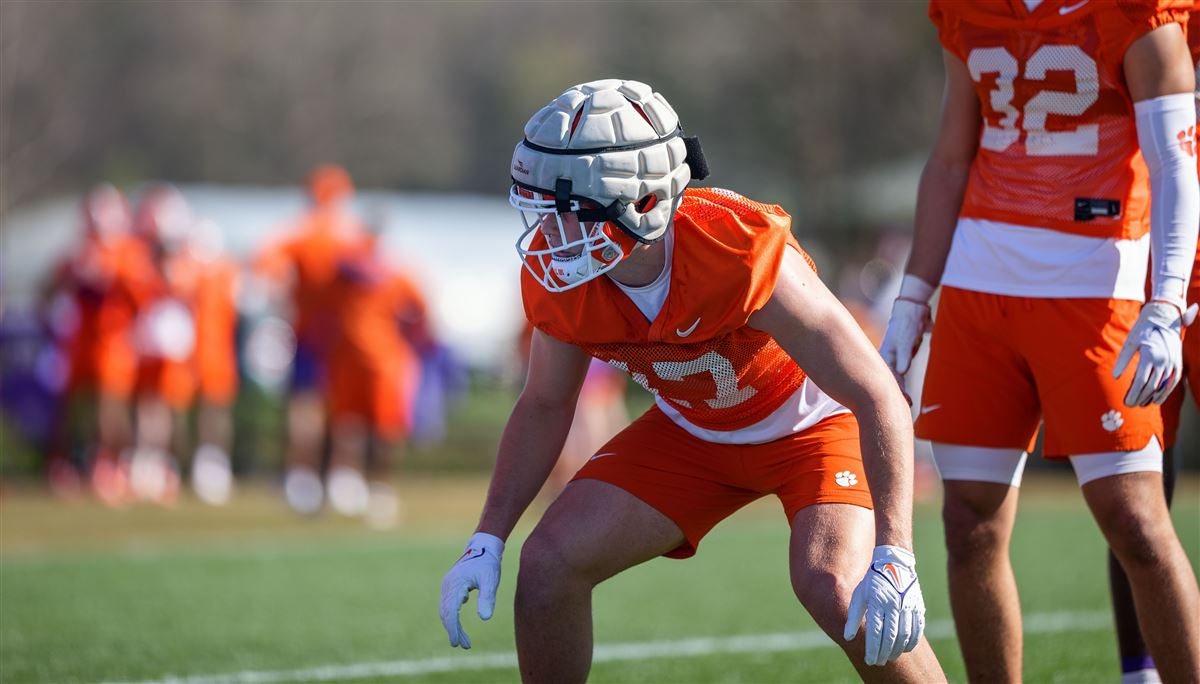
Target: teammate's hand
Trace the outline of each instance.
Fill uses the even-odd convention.
[[[441,619],[449,637],[450,645],[469,649],[471,645],[470,639],[461,626],[459,608],[467,602],[470,591],[478,589],[477,613],[482,620],[489,620],[493,614],[501,572],[501,559],[504,548],[504,541],[493,535],[485,533],[476,533],[471,537],[463,554],[443,578],[440,607]]]
[[[925,608],[919,583],[915,570],[915,556],[910,552],[898,546],[876,546],[869,568],[864,578],[855,589],[850,602],[848,619],[844,629],[844,640],[853,640],[865,618],[865,664],[883,666],[915,648],[918,644],[925,625]]]
[[[1138,318],[1122,346],[1113,370],[1113,377],[1118,378],[1124,373],[1135,352],[1140,358],[1130,387],[1124,399],[1126,405],[1132,407],[1161,404],[1182,378],[1182,328],[1191,323],[1195,317],[1198,306],[1194,305],[1181,315],[1180,309],[1172,303],[1156,300],[1152,300],[1143,306]]]
[[[904,388],[904,377],[908,370],[925,333],[929,331],[932,323],[930,306],[928,302],[935,288],[919,278],[910,274],[905,274],[899,295],[895,301],[880,350],[881,355],[895,376],[902,389]]]

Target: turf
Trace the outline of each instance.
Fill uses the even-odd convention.
[[[285,513],[266,486],[247,491],[228,509],[213,510],[185,500],[174,511],[138,507],[114,512],[85,502],[63,505],[37,492],[7,491],[0,503],[0,680],[7,682],[130,681],[446,657],[453,660],[513,650],[510,600],[517,562],[516,543],[510,546],[497,616],[486,624],[469,615],[466,624],[476,646],[471,655],[449,649],[436,615],[440,576],[457,555],[476,515],[484,483],[477,478],[409,480],[401,490],[407,504],[406,525],[390,533],[369,532],[352,522],[327,517],[301,521]],[[597,589],[595,631],[597,644],[808,631],[816,628],[791,595],[786,572],[786,526],[774,502],[750,507],[716,529],[691,561],[656,560],[622,575]],[[1102,543],[1072,482],[1051,476],[1027,483],[1012,552],[1026,613],[1101,613],[1108,609]],[[790,652],[756,652],[601,662],[594,665],[593,682],[696,682],[855,681],[855,673],[833,646]],[[1113,633],[1106,621],[1095,629],[1035,634],[1026,639],[1026,681],[1100,682],[1116,680]],[[934,503],[918,509],[917,544],[930,620],[943,623],[949,617],[940,526]],[[1200,554],[1200,480],[1185,480],[1175,508],[1176,527],[1195,565]],[[517,681],[512,667],[367,678],[356,681]],[[947,635],[932,641],[952,679],[965,679],[954,640]]]

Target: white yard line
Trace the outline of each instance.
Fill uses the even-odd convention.
[[[315,667],[293,670],[267,671],[250,670],[225,674],[174,676],[140,682],[135,684],[273,684],[295,682],[322,682],[412,676],[449,672],[509,668],[517,668],[516,654],[512,652],[462,652],[440,657]],[[766,653],[834,648],[834,644],[822,631],[810,631],[722,637],[704,637],[670,640],[601,644],[594,646],[593,662],[598,663],[737,653]],[[1026,615],[1024,621],[1024,633],[1029,634],[1100,631],[1112,628],[1111,615],[1107,612],[1058,612]],[[947,619],[927,624],[926,634],[933,639],[948,639],[954,636],[953,623]]]

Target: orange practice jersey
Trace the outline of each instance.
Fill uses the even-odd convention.
[[[523,300],[528,321],[548,335],[580,347],[593,356],[629,373],[633,379],[671,406],[692,424],[709,430],[730,431],[748,427],[768,416],[801,386],[806,375],[770,336],[746,325],[750,315],[762,307],[772,295],[785,248],[800,249],[790,232],[791,218],[780,206],[756,203],[726,190],[699,188],[686,191],[674,220],[675,242],[668,296],[657,318],[649,323],[634,303],[608,278],[598,278],[566,292],[549,293],[523,268],[522,275]]]
[[[367,236],[357,221],[350,216],[334,209],[315,208],[304,217],[293,235],[264,251],[256,261],[255,270],[277,280],[293,278],[292,287],[296,333],[301,340],[325,350],[331,342],[339,304],[334,296],[333,287],[340,261],[347,255],[364,248]]]
[[[412,335],[423,336],[426,311],[424,299],[413,282],[368,251],[340,261],[333,294],[337,302],[338,340],[335,347],[335,359],[351,359],[366,368],[381,369],[395,368],[397,362],[406,360],[413,356],[410,341]]]
[[[1045,0],[1031,12],[1022,0],[932,0],[928,11],[944,47],[965,63],[975,83],[984,122],[960,216],[1105,238],[1138,238],[1149,230],[1149,175],[1138,146],[1133,105],[1123,74],[1124,55],[1131,42],[1165,23],[1186,21],[1191,0]]]

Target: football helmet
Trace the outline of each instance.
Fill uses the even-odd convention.
[[[523,139],[515,148],[510,169],[513,182],[509,195],[510,204],[521,213],[524,229],[515,246],[526,268],[551,292],[574,288],[611,270],[640,243],[649,244],[662,239],[672,222],[685,188],[692,179],[703,179],[708,173],[697,138],[684,137],[678,117],[668,102],[645,83],[610,78],[573,86],[536,113],[525,126]]]
[[[352,196],[354,192],[354,185],[350,175],[345,168],[335,164],[322,164],[312,168],[307,177],[305,183],[308,194],[315,205],[323,207]]]

